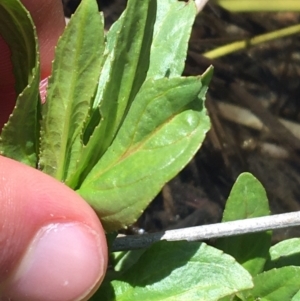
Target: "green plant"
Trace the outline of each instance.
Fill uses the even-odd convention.
[[[263,0],[256,1],[248,0],[213,0],[213,2],[229,10],[234,11],[252,12],[271,11],[299,11],[300,9],[300,4],[298,1],[294,0],[284,0],[286,1],[280,0],[275,1]]]
[[[2,0],[0,4],[0,30],[12,51],[19,96],[13,114],[1,132],[0,149],[1,154],[40,169],[76,190],[97,212],[107,232],[111,233],[134,222],[164,184],[183,168],[199,148],[209,127],[209,122],[203,103],[212,72],[211,68],[199,77],[181,77],[187,50],[187,44],[196,12],[193,2],[162,1],[148,0],[143,1],[131,0],[121,18],[104,34],[103,16],[98,13],[95,1],[83,0],[59,41],[47,93],[47,102],[40,106],[39,93],[39,60],[34,26],[28,14],[17,0]],[[106,279],[92,300],[296,300],[300,286],[296,281],[299,271],[297,256],[299,240],[287,241],[270,249],[271,232],[219,239],[216,243],[216,248],[201,242],[159,242],[145,250],[112,253],[113,270],[107,273]],[[250,174],[243,174],[238,179],[228,200],[223,218],[223,222],[261,216],[270,214],[264,188]]]
[[[271,247],[271,231],[262,232],[217,239],[214,248],[200,242],[158,242],[146,250],[142,250],[114,253],[114,266],[117,273],[113,275],[109,275],[92,300],[116,300],[227,300],[275,300],[298,300],[300,288],[299,279],[300,268],[299,263],[300,240],[296,238],[283,241]],[[249,172],[240,175],[233,187],[227,201],[222,221],[224,223],[236,220],[265,216],[269,214],[269,207],[265,191],[261,184]]]
[[[92,1],[83,1],[59,41],[47,92],[47,101],[43,106],[39,106],[38,91],[39,75],[35,33],[30,20],[26,20],[29,33],[19,30],[22,25],[16,24],[17,36],[11,41],[10,36],[6,37],[9,43],[23,43],[28,61],[13,60],[17,70],[22,63],[22,74],[16,74],[17,80],[22,76],[22,86],[18,91],[22,91],[12,116],[1,132],[0,152],[4,155],[38,168],[74,189],[99,213],[102,223],[108,232],[120,229],[134,222],[164,184],[184,167],[199,148],[209,127],[209,121],[203,105],[204,96],[212,73],[211,68],[203,76],[193,77],[180,77],[184,67],[188,39],[195,14],[195,7],[192,2],[188,4],[172,1],[159,2],[147,0],[142,3],[131,1],[124,13],[105,36],[104,32],[103,17],[98,12],[96,3]],[[10,0],[2,3],[2,7],[8,11],[12,5]],[[18,56],[19,52],[12,44],[12,50]],[[168,40],[164,39],[168,31]],[[7,33],[7,26],[2,29]]]

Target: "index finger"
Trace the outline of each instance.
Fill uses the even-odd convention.
[[[46,0],[42,1],[30,0],[21,0],[24,5],[30,12],[36,26],[39,42],[41,65],[41,80],[49,76],[51,71],[51,63],[54,57],[55,46],[65,27],[65,23],[62,4],[61,0]],[[7,120],[10,113],[12,112],[17,96],[14,89],[15,82],[12,68],[11,57],[11,53],[9,48],[1,36],[0,37],[0,114],[0,130]]]

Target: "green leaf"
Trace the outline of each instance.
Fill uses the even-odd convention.
[[[135,264],[146,250],[144,249],[138,249],[140,250],[136,250],[117,252],[113,253],[113,258],[114,258],[113,262],[114,266],[114,270],[120,273],[124,273],[126,271],[134,264]]]
[[[188,43],[196,14],[196,7],[194,1],[180,2],[176,0],[165,0],[163,1],[158,1],[157,14],[154,30],[154,34],[151,49],[150,65],[147,77],[149,78],[174,77],[179,76],[182,74],[184,67],[187,53]]]
[[[36,168],[37,160],[38,128],[39,84],[40,77],[38,43],[34,24],[28,12],[19,1],[1,0],[0,5],[0,33],[9,46],[12,54],[13,71],[15,76],[15,89],[18,96],[15,108],[7,123],[2,130],[0,141],[0,154],[11,158]]]
[[[92,99],[94,95],[101,69],[103,50],[104,52],[104,32],[103,17],[99,13],[96,1],[84,0],[81,3],[75,14],[71,19],[62,36],[59,40],[54,59],[52,74],[49,80],[47,95],[47,100],[43,108],[43,118],[41,128],[41,146],[40,167],[45,172],[60,180],[64,181],[68,175],[73,173],[81,157],[82,147],[82,135],[84,126],[87,119]]]
[[[115,56],[114,52],[116,47],[117,38],[121,30],[125,14],[123,13],[116,22],[113,23],[106,37],[105,49],[103,55],[103,64],[99,80],[95,97],[92,104],[91,111],[91,117],[86,125],[84,132],[83,139],[83,143],[86,145],[94,131],[100,122],[101,118],[99,106],[100,102],[102,99],[104,90],[110,79],[110,74],[112,65],[115,60]],[[84,168],[88,171],[93,167],[93,164],[88,164],[82,163],[78,168],[76,172],[69,181],[70,182],[78,183],[79,177],[85,177],[81,174]],[[100,157],[98,151],[99,145],[93,145],[96,148],[95,153]],[[88,150],[84,150],[84,154],[88,156]],[[81,162],[86,161],[81,158]],[[90,148],[91,142],[89,146]]]
[[[278,243],[270,248],[270,257],[268,261],[266,263],[265,269],[268,270],[274,268],[279,268],[285,266],[295,265],[296,266],[300,266],[300,238],[292,238]]]
[[[240,300],[244,301],[247,299],[241,299],[234,294],[233,294],[229,296],[226,296],[218,300],[219,301],[242,301]],[[250,301],[249,299],[248,301]]]
[[[95,99],[95,103],[100,105],[100,113],[101,119],[99,124],[95,129],[87,144],[81,157],[81,164],[75,176],[77,179],[72,179],[71,182],[77,182],[80,175],[84,170],[83,177],[84,177],[104,153],[112,142],[132,102],[144,81],[146,76],[149,65],[150,49],[156,13],[156,0],[146,0],[142,1],[130,0],[122,17],[113,28],[113,33],[108,36],[108,48],[111,48],[111,52],[107,57],[99,83],[99,89]],[[95,114],[100,114],[97,110]]]
[[[174,300],[178,301],[183,300],[212,301],[248,288],[253,286],[251,277],[248,272],[244,269],[231,257],[218,250],[203,243],[181,241],[183,242],[169,242],[163,241],[155,244],[147,250],[131,268],[121,276],[121,278],[110,283],[104,283],[96,294],[91,300],[112,301],[153,301]]]
[[[107,272],[105,276],[105,281],[110,281],[114,280],[119,279],[119,277],[136,263],[144,252],[147,250],[145,249],[138,249],[140,250],[135,250],[118,252],[114,252],[110,254],[110,259],[109,259],[111,267]]]
[[[117,49],[117,45],[119,37],[121,33],[124,22],[130,22],[123,19],[126,18],[128,7],[121,15],[118,20],[113,23],[108,32],[106,36],[106,42],[104,54],[105,57],[103,69],[102,69],[97,89],[97,93],[93,103],[93,109],[98,109],[100,103],[103,98],[103,94],[106,88],[109,83],[113,67],[116,68],[115,65],[121,62],[115,62],[116,58],[114,57],[116,56],[115,52]],[[122,59],[122,57],[119,58]]]
[[[292,301],[300,301],[300,289],[293,297],[291,300]]]
[[[165,183],[177,174],[188,162],[199,148],[209,128],[209,120],[203,105],[203,101],[212,72],[208,72],[202,77],[179,78],[152,80],[148,80],[140,91],[132,105],[124,123],[112,145],[91,172],[83,183],[78,192],[98,212],[105,229],[109,232],[133,223]]]
[[[234,185],[227,201],[222,221],[225,222],[237,220],[264,216],[269,215],[269,208],[268,201],[265,190],[259,181],[252,175],[248,173],[243,173],[238,178]],[[253,275],[260,273],[263,269],[265,263],[268,256],[269,250],[271,243],[271,232],[264,232],[262,233],[257,233],[230,237],[219,239],[216,244],[216,247],[231,255]]]
[[[247,296],[247,300],[275,301],[288,301],[292,299],[298,292],[300,288],[300,283],[299,279],[300,275],[300,267],[293,267],[283,267],[279,269],[273,269],[258,275],[253,278],[254,283],[254,287],[252,290],[242,293]]]

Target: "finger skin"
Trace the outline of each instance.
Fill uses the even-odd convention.
[[[32,239],[39,230],[47,225],[52,224],[75,222],[81,223],[89,227],[95,231],[100,238],[99,252],[103,255],[103,263],[106,268],[107,262],[107,248],[105,235],[99,219],[89,205],[77,194],[66,186],[47,175],[40,172],[32,168],[10,159],[0,156],[0,227],[1,231],[0,240],[0,300],[1,298],[1,286],[6,285],[5,281],[9,278],[11,273],[14,271]],[[99,276],[98,282],[101,282],[104,276],[104,274]]]
[[[41,80],[50,75],[52,61],[54,57],[54,53],[58,38],[61,36],[65,26],[65,21],[63,11],[62,0],[46,0],[42,1],[30,0],[22,0],[22,2],[27,9],[31,12],[31,15],[36,26],[39,43],[40,54],[41,64]]]
[[[61,0],[46,0],[42,1],[30,0],[23,0],[22,2],[24,5],[30,12],[36,26],[38,35],[41,61],[41,79],[43,79],[50,75],[51,69],[51,65],[54,55],[55,46],[59,37],[61,36],[65,26],[65,22],[63,13],[63,9]],[[16,99],[16,94],[14,90],[14,78],[11,61],[11,53],[9,48],[1,36],[0,37],[0,117],[0,130],[8,119],[9,114],[11,113],[14,107]]]

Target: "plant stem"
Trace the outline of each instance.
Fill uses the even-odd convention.
[[[298,212],[288,213],[276,215],[234,221],[186,228],[182,229],[172,230],[142,235],[119,237],[114,241],[112,248],[112,252],[146,248],[155,242],[163,240],[172,241],[178,241],[182,240],[193,241],[199,241],[214,238],[218,238],[238,235],[259,232],[276,229],[291,227],[300,225],[300,211]]]
[[[238,12],[253,12],[257,11],[262,12],[267,12],[288,11],[300,11],[300,0],[278,0],[274,1],[266,0],[214,0],[213,2],[219,5],[228,10]]]
[[[289,27],[282,29],[274,31],[251,38],[246,39],[228,44],[214,49],[203,54],[206,58],[213,59],[223,56],[227,55],[236,51],[246,49],[264,42],[277,39],[295,34],[300,33],[300,26],[299,24],[297,25],[289,26]]]

